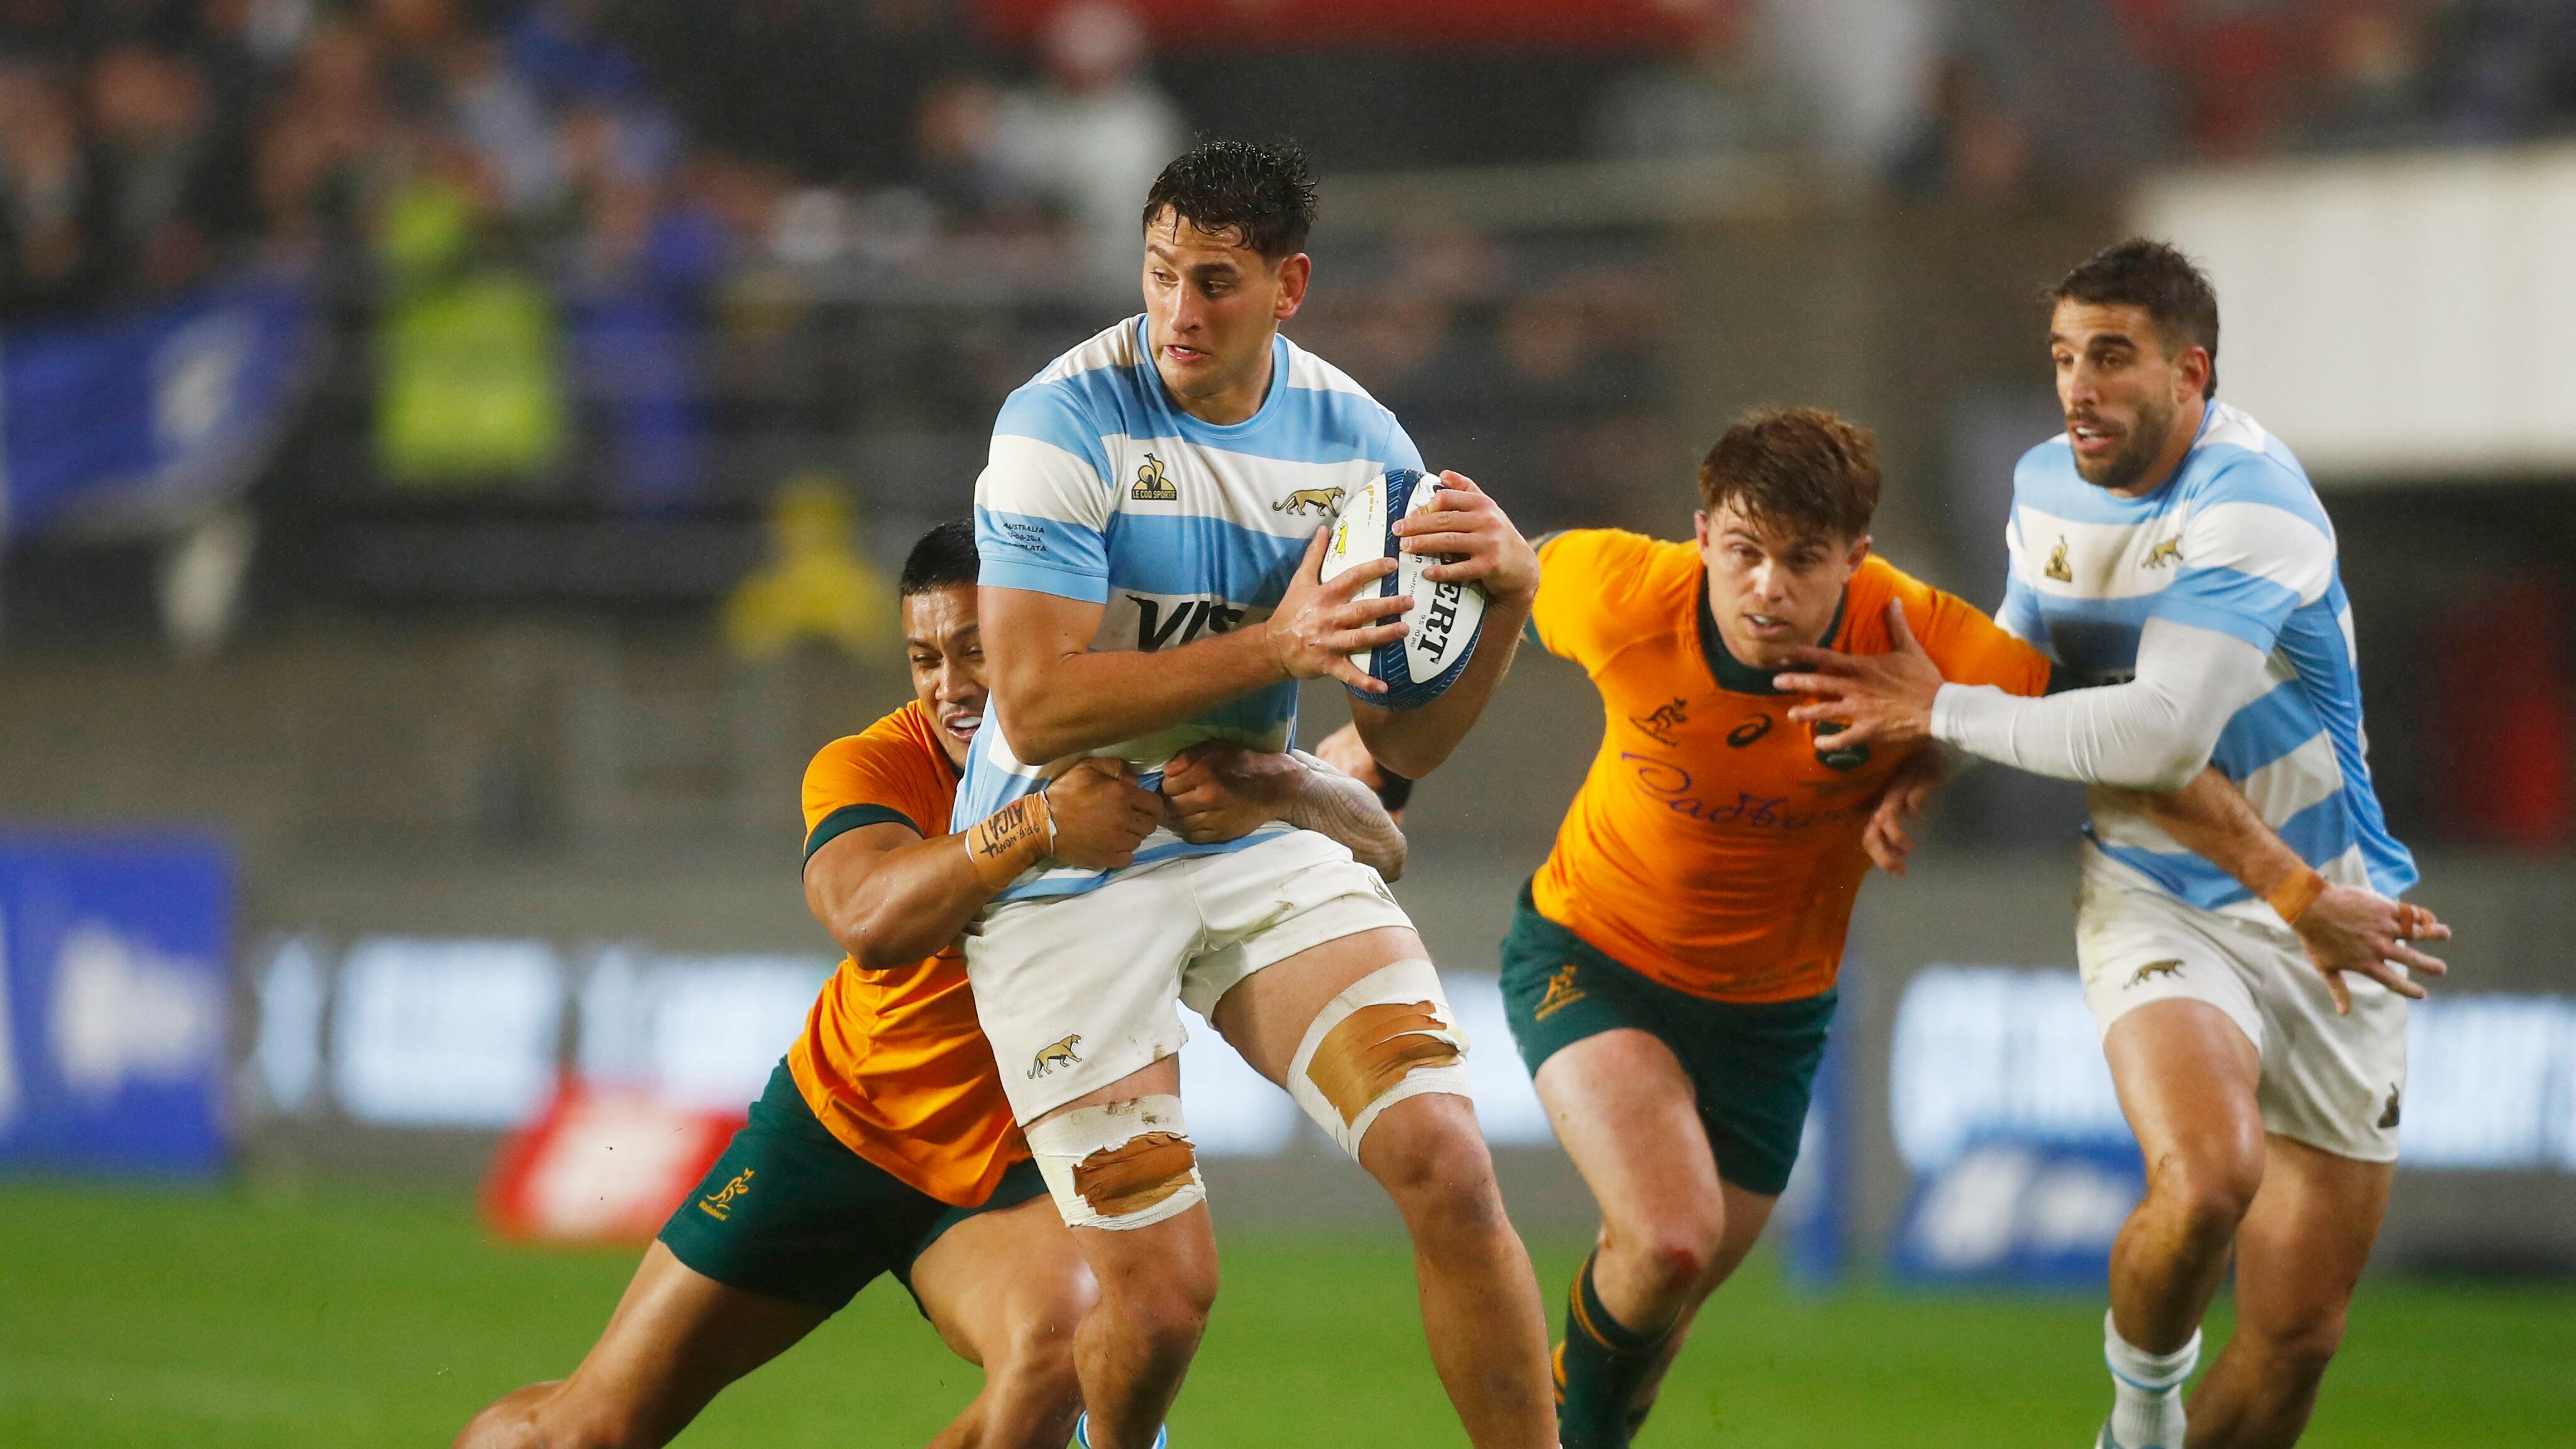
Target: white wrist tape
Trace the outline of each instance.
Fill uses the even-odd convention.
[[[1177,1095],[1154,1095],[1057,1113],[1026,1129],[1027,1140],[1064,1221],[1070,1226],[1134,1231],[1166,1220],[1205,1200],[1205,1193]]]
[[[1387,1106],[1427,1092],[1472,1097],[1464,1060],[1468,1043],[1449,1009],[1436,972],[1428,959],[1412,958],[1390,964],[1359,981],[1328,1003],[1310,1024],[1291,1062],[1288,1083],[1293,1099],[1355,1160],[1365,1135]]]

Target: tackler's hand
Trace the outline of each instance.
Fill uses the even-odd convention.
[[[1162,799],[1139,785],[1134,768],[1125,761],[1107,758],[1085,758],[1074,763],[1044,788],[1054,832],[1052,857],[1070,865],[1093,870],[1119,869],[1133,863],[1135,849],[1158,827],[1162,817]]]
[[[1891,600],[1886,609],[1890,651],[1879,655],[1849,655],[1811,646],[1799,648],[1793,656],[1802,669],[1775,676],[1774,689],[1809,696],[1809,700],[1788,710],[1789,719],[1812,724],[1838,722],[1845,727],[1835,737],[1838,747],[1893,746],[1924,739],[1930,734],[1933,705],[1944,681],[1939,669],[1912,634],[1900,604]]]
[[[1212,741],[1187,747],[1165,765],[1162,790],[1166,817],[1175,833],[1191,843],[1214,843],[1238,839],[1279,816],[1280,809],[1304,768],[1286,753],[1253,751],[1236,744]]]

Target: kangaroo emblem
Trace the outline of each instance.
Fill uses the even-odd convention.
[[[1674,735],[1676,729],[1687,724],[1687,700],[1676,698],[1671,702],[1658,708],[1649,715],[1631,717],[1631,722],[1643,733],[1667,747],[1678,747],[1678,742]]]
[[[2141,567],[2147,569],[2157,569],[2172,565],[2178,565],[2182,560],[2179,534],[2153,547],[2142,562]]]
[[[2067,540],[2062,536],[2057,542],[2048,559],[2044,572],[2046,577],[2061,582],[2072,582],[2073,576],[2068,558],[2069,548]]]
[[[1340,487],[1297,490],[1273,505],[1274,511],[1281,511],[1293,516],[1305,515],[1310,511],[1325,516],[1332,516],[1338,509],[1346,490]]]
[[[1082,1061],[1074,1049],[1082,1039],[1078,1033],[1066,1037],[1041,1049],[1037,1054],[1027,1076],[1032,1079],[1049,1074],[1056,1067],[1069,1067]]]
[[[2131,989],[2146,983],[2152,977],[2178,977],[2183,963],[2177,958],[2148,963],[2137,968],[2123,989]]]
[[[757,1169],[745,1169],[734,1177],[716,1194],[700,1199],[698,1205],[701,1211],[720,1221],[728,1219],[735,1200],[747,1192]]]
[[[1131,492],[1132,499],[1147,501],[1176,501],[1177,490],[1167,477],[1166,467],[1156,455],[1148,453],[1136,476]]]
[[[1532,1013],[1532,1020],[1542,1020],[1566,1006],[1586,998],[1587,994],[1576,983],[1578,966],[1568,962],[1550,976],[1543,997]]]

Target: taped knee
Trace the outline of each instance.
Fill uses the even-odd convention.
[[[1393,963],[1362,979],[1326,1005],[1309,1026],[1292,1061],[1288,1083],[1293,1097],[1345,1152],[1357,1158],[1361,1141],[1387,1106],[1427,1092],[1471,1097],[1465,1059],[1467,1042],[1448,1007],[1436,972],[1428,960],[1413,958]]]
[[[1168,1219],[1204,1200],[1205,1193],[1177,1095],[1156,1095],[1059,1113],[1027,1129],[1028,1143],[1066,1224],[1117,1231],[1139,1229]]]

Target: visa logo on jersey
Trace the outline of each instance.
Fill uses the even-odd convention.
[[[1205,635],[1228,633],[1244,621],[1248,611],[1213,597],[1172,597],[1125,593],[1124,601],[1135,610],[1135,648],[1146,653],[1185,645]]]

